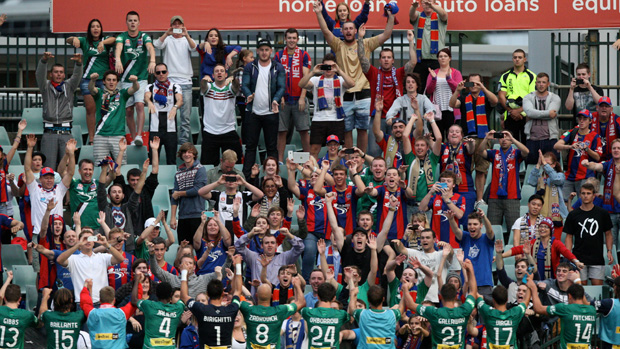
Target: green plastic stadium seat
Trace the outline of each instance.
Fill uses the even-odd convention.
[[[24,250],[20,245],[13,244],[9,245],[2,245],[1,248],[2,262],[3,266],[9,270],[11,270],[13,266],[18,265],[28,265]]]
[[[88,128],[86,119],[87,117],[86,111],[85,107],[80,106],[78,107],[74,107],[73,112],[73,127],[78,126],[82,127],[81,128],[81,134],[84,135],[88,134]]]
[[[26,285],[26,309],[33,312],[37,304],[38,296],[37,287],[32,285],[28,285],[27,287]]]
[[[128,146],[127,147],[126,153],[127,159],[127,164],[136,164],[140,166],[141,167],[144,162],[148,157],[148,154],[145,146],[134,146],[130,145]]]
[[[169,211],[171,206],[170,201],[169,187],[166,185],[162,185],[160,184],[155,191],[153,196],[152,205],[158,205],[160,210]]]
[[[91,145],[85,145],[80,148],[80,152],[78,162],[83,159],[93,159],[93,146]]]
[[[12,144],[11,140],[10,140],[7,132],[5,128],[6,127],[0,126],[0,144],[3,145],[3,146]],[[5,151],[8,152],[8,149],[5,148]]]
[[[42,108],[24,108],[22,114],[22,118],[27,120],[27,126],[23,133],[25,135],[29,134],[42,135],[43,133],[43,125],[42,112]]]
[[[175,175],[177,171],[177,166],[173,165],[160,165],[159,167],[158,178],[160,185],[165,185],[169,187],[169,188],[173,188]]]
[[[164,259],[168,264],[173,265],[175,260],[179,245],[175,243],[175,244],[170,245],[168,249],[165,253],[164,255]]]
[[[21,287],[22,293],[26,293],[27,286],[36,286],[37,274],[34,270],[32,266],[28,265],[14,265],[12,269],[13,271],[13,284],[17,284]]]

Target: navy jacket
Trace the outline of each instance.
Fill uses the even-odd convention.
[[[281,63],[273,59],[272,58],[269,76],[269,95],[272,101],[276,101],[280,103],[286,88],[285,83],[286,75],[285,70]],[[242,91],[245,96],[250,96],[255,92],[259,71],[259,63],[258,58],[247,64],[244,68],[242,79]],[[246,105],[246,110],[251,112],[253,103],[251,102]]]

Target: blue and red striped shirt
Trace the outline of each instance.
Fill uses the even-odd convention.
[[[136,259],[132,254],[125,252],[121,252],[124,258],[123,262],[108,267],[108,276],[109,286],[113,287],[115,290],[119,288],[124,284],[131,282],[132,278],[132,266]]]
[[[327,192],[336,192],[336,199],[333,205],[333,209],[337,217],[338,225],[343,228],[345,232],[345,236],[350,235],[357,226],[356,218],[357,206],[356,207],[358,198],[355,193],[357,187],[349,184],[344,191],[338,191],[335,186],[328,186],[324,187]],[[326,234],[326,239],[330,239],[331,231]]]
[[[389,206],[390,195],[395,195],[400,201],[400,205],[397,211],[395,212],[393,221],[388,234],[388,241],[395,239],[402,239],[403,235],[408,223],[407,214],[407,205],[406,190],[401,188],[395,192],[391,192],[383,185],[376,188],[378,195],[377,195],[376,218],[376,231],[380,232],[382,230],[385,219],[389,211],[390,205]]]
[[[299,198],[303,203],[306,213],[306,220],[308,232],[314,232],[314,234],[321,238],[325,238],[331,235],[331,228],[328,223],[327,209],[325,211],[325,199],[317,195],[312,187],[304,180],[300,180],[298,183],[300,194]]]
[[[523,160],[520,150],[510,147],[505,153],[502,149],[496,150],[487,150],[487,158],[492,166],[492,177],[490,185],[490,190],[489,199],[520,199],[521,197],[519,174],[520,165]]]
[[[589,156],[586,151],[571,149],[568,154],[568,166],[565,173],[566,180],[573,181],[579,181],[594,176],[594,172],[581,165],[582,160],[590,160]],[[602,156],[602,146],[600,136],[594,132],[590,132],[585,135],[576,134],[572,143],[568,144],[570,136],[570,132],[562,138],[567,145],[571,145],[579,142],[583,142],[592,150]]]
[[[164,262],[164,264],[161,268],[161,269],[170,273],[174,275],[179,275],[177,269],[173,266],[169,264],[166,262]],[[159,280],[149,269],[149,275],[150,279],[157,283],[158,283],[162,280]]]
[[[472,172],[472,156],[468,151],[464,143],[461,143],[457,149],[447,144],[442,144],[440,163],[440,172],[446,171],[446,170],[454,172],[461,181],[457,188],[456,192],[463,193],[474,191],[474,181],[471,174]]]
[[[428,202],[428,208],[432,209],[431,228],[435,233],[439,232],[439,240],[449,243],[454,248],[459,248],[460,244],[456,240],[454,233],[451,228],[448,219],[444,213],[444,212],[450,209],[443,201],[441,195],[437,194]],[[457,193],[456,193],[451,197],[451,201],[459,208],[463,211],[465,211],[466,202],[464,197]]]

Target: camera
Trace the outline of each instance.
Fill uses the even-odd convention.
[[[472,82],[465,82],[464,85],[464,87],[469,88],[473,87],[476,85]]]
[[[321,64],[320,67],[321,70],[324,71],[331,71],[331,65],[327,64]]]
[[[584,80],[582,79],[576,79],[576,84],[579,85],[583,84],[584,82]]]

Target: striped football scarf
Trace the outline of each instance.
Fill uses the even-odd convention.
[[[273,291],[272,300],[272,306],[278,306],[280,301],[280,284],[279,284],[274,287]],[[289,286],[287,290],[287,299],[288,299],[294,296],[294,288]]]
[[[439,29],[438,20],[438,16],[436,12],[433,12],[430,17],[431,22],[430,43],[430,54],[437,54],[439,50],[439,36],[438,27]],[[417,52],[418,62],[421,62],[422,58],[422,51],[423,33],[427,16],[425,12],[421,12],[419,16],[417,30],[416,50]]]
[[[467,126],[469,134],[477,132],[477,138],[483,139],[489,131],[485,106],[485,101],[486,101],[484,92],[480,91],[476,100],[475,115],[473,108],[473,97],[469,93],[465,99],[466,115]]]
[[[345,113],[342,104],[340,80],[337,76],[334,76],[333,80],[333,88],[334,102],[336,107],[337,115],[337,119],[344,119]],[[324,86],[324,76],[319,77],[319,82],[317,90],[318,96],[318,104],[319,110],[324,110],[329,108],[329,105],[325,97]]]

